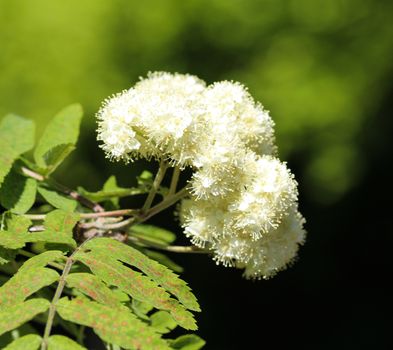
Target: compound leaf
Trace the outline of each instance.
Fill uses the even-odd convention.
[[[24,262],[24,264],[19,268],[18,273],[22,272],[27,270],[46,266],[48,263],[65,259],[63,252],[56,250],[50,250],[52,251],[47,251],[33,257]]]
[[[15,304],[23,302],[28,297],[42,288],[56,282],[59,278],[59,274],[55,271],[51,269],[40,267],[33,267],[20,270],[11,278],[6,283],[0,287],[0,310],[3,310]],[[0,317],[2,312],[0,311]]]
[[[160,333],[164,334],[169,332],[174,329],[177,325],[177,324],[173,319],[169,313],[165,311],[158,311],[153,314],[152,314],[150,318],[151,322],[151,326],[156,329],[157,332]]]
[[[176,234],[170,231],[153,225],[143,224],[136,224],[131,227],[132,235],[135,236],[147,239],[152,242],[164,244],[169,244],[174,242],[176,238]]]
[[[55,210],[47,214],[44,224],[45,230],[41,232],[28,232],[28,228],[31,224],[31,221],[22,216],[13,216],[7,222],[8,227],[6,231],[0,231],[0,245],[6,248],[13,249],[23,248],[27,242],[38,242],[61,243],[76,247],[76,242],[72,239],[73,235],[72,230],[76,223],[79,219],[79,215],[75,213],[70,213],[60,210]]]
[[[88,266],[92,272],[107,284],[115,286],[137,300],[145,302],[161,310],[169,311],[178,324],[186,329],[197,329],[196,324],[192,314],[186,310],[180,302],[170,296],[159,284],[163,285],[172,291],[176,291],[179,283],[178,277],[165,267],[150,259],[131,247],[112,239],[102,238],[97,238],[85,244],[83,250],[74,255],[74,259],[78,260]],[[145,272],[147,276],[124,265],[122,262],[135,267]],[[143,256],[143,263],[140,263],[141,259],[139,255]],[[127,256],[134,253],[135,257]],[[162,281],[166,282],[161,284]]]
[[[57,303],[57,311],[62,318],[68,321],[91,327],[103,340],[117,345],[125,349],[167,350],[170,349],[165,341],[150,327],[138,319],[137,317],[127,310],[119,309],[114,309],[109,306],[103,305],[93,301],[90,301],[85,298],[77,298],[70,300],[63,298]]]
[[[86,350],[86,348],[80,345],[74,341],[67,337],[60,335],[52,335],[48,340],[48,350]]]
[[[22,248],[25,244],[25,239],[27,235],[27,230],[31,224],[30,220],[22,216],[12,215],[10,219],[7,222],[7,231],[0,230],[0,246],[11,249],[15,249]]]
[[[35,334],[29,334],[23,336],[16,339],[5,347],[4,350],[36,350],[40,347],[42,338],[39,335]]]
[[[189,335],[185,335],[181,336],[174,340],[171,340],[170,343],[172,349],[185,350],[198,350],[202,348],[205,344],[205,341],[196,335],[192,334],[187,334]]]
[[[26,213],[33,205],[35,201],[36,195],[37,183],[35,179],[25,177],[12,170],[11,170],[5,178],[3,183],[0,189],[0,201],[1,205],[9,210],[13,213],[22,214]]]
[[[113,307],[121,307],[123,306],[120,301],[118,296],[109,288],[96,276],[89,273],[72,273],[66,277],[67,286],[76,289],[84,294],[101,303]]]
[[[57,192],[56,191],[47,189],[43,187],[39,186],[38,191],[46,201],[54,207],[62,210],[71,212],[75,210],[77,205],[76,201]]]
[[[189,286],[174,273],[166,267],[151,259],[137,250],[127,245],[113,239],[107,238],[101,238],[92,240],[85,245],[85,249],[91,249],[97,252],[105,253],[109,252],[111,256],[115,256],[119,260],[137,268],[168,291],[177,297],[182,304],[188,309],[196,311],[200,311],[199,305]]]
[[[44,312],[48,309],[50,304],[48,300],[40,298],[35,298],[37,299],[32,299],[0,309],[0,335],[16,328],[35,317],[37,315]]]
[[[54,171],[57,167],[68,155],[74,148],[78,138],[81,119],[83,114],[82,107],[78,104],[73,104],[60,111],[51,121],[47,126],[42,136],[39,141],[34,153],[34,158],[38,166],[46,170],[43,173],[48,174]]]
[[[10,114],[3,118],[0,124],[0,185],[2,184],[5,177],[11,169],[13,163],[20,155],[30,150],[34,145],[34,139],[35,127],[33,122],[18,116]]]

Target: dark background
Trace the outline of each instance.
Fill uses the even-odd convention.
[[[119,1],[76,1],[58,2],[39,0],[29,2],[0,0],[0,115],[13,112],[35,119],[39,125],[38,136],[55,112],[70,103],[81,102],[85,109],[85,118],[78,150],[56,173],[56,178],[70,186],[82,185],[89,190],[98,190],[111,173],[115,173],[121,185],[130,186],[144,164],[110,164],[96,145],[94,115],[104,98],[133,85],[139,77],[156,70],[196,74],[209,83],[218,80],[237,80],[249,87],[251,93],[270,111],[275,123],[280,155],[295,173],[300,187],[300,208],[307,220],[308,239],[293,267],[266,281],[246,281],[238,271],[217,266],[207,255],[170,256],[185,268],[184,277],[199,298],[203,311],[198,317],[200,334],[207,342],[206,349],[258,349],[295,347],[305,349],[392,349],[392,290],[390,286],[393,242],[391,166],[392,157],[393,45],[393,2],[368,0],[299,0],[295,1],[263,0]],[[168,211],[154,219],[156,223],[179,233],[179,244],[188,244]]]

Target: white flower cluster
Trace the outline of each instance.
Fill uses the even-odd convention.
[[[185,233],[195,245],[212,249],[216,262],[245,269],[245,276],[251,278],[266,278],[283,268],[292,261],[305,236],[303,228],[304,220],[297,210],[297,184],[285,164],[275,158],[276,148],[274,141],[274,122],[260,104],[255,102],[242,84],[225,81],[208,86],[195,76],[163,73],[151,73],[132,88],[107,100],[98,113],[98,139],[103,141],[102,147],[109,158],[128,161],[138,158],[148,158],[166,159],[172,164],[183,168],[189,165],[194,171],[191,181],[191,193],[189,198],[183,200],[180,207],[180,217]]]

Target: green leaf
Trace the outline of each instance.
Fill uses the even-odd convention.
[[[48,263],[58,261],[65,260],[65,258],[63,254],[63,252],[56,250],[50,250],[52,251],[47,251],[31,258],[24,262],[24,264],[19,268],[18,272],[25,271],[29,269],[32,269],[46,266]]]
[[[196,335],[192,334],[187,334],[189,335],[185,335],[181,336],[174,340],[171,340],[170,343],[172,349],[187,350],[198,350],[202,348],[206,343],[205,341]]]
[[[95,192],[91,192],[87,191],[82,188],[78,188],[78,192],[79,192],[84,196],[95,202],[111,201],[114,207],[118,207],[119,198],[124,197],[147,193],[146,190],[139,188],[123,188],[118,186],[115,176],[111,176],[105,183],[102,190]]]
[[[117,259],[129,265],[134,266],[140,270],[153,280],[160,284],[164,288],[177,297],[181,303],[185,305],[189,310],[200,311],[199,305],[189,286],[174,273],[164,266],[149,258],[145,255],[137,250],[121,242],[108,238],[99,238],[87,242],[84,248],[93,250],[104,253],[108,252]]]
[[[31,224],[30,220],[22,216],[12,215],[11,219],[7,220],[7,231],[0,230],[0,246],[11,249],[16,249],[21,248],[25,245],[25,241],[27,234],[26,232]]]
[[[61,335],[52,335],[48,340],[48,350],[86,350],[86,348],[80,345],[71,339]]]
[[[190,291],[185,282],[180,280],[172,271],[152,260],[136,250],[124,244],[112,239],[102,238],[97,238],[86,243],[83,247],[84,251],[80,251],[73,257],[89,267],[91,271],[109,285],[117,286],[121,290],[137,300],[149,303],[158,309],[169,311],[178,324],[185,329],[198,329],[192,314],[185,309],[176,299],[172,299],[165,289],[161,288],[159,284],[174,293],[178,297],[195,307],[195,305],[190,302],[194,300],[197,305],[195,297]],[[147,274],[146,276],[123,265],[120,261],[137,268]]]
[[[35,127],[33,122],[18,116],[10,114],[3,118],[0,124],[0,185],[2,184],[5,177],[11,169],[13,162],[22,154],[30,150],[34,145],[34,139]]]
[[[12,216],[11,220],[7,221],[8,228],[7,231],[0,231],[0,245],[6,248],[13,249],[23,248],[26,243],[40,242],[59,243],[66,244],[72,247],[76,247],[76,242],[72,239],[73,235],[72,230],[79,218],[79,214],[73,213],[68,213],[61,210],[55,210],[49,213],[48,213],[44,222],[45,231],[41,232],[27,232],[28,228],[31,224],[31,221],[21,216]]]
[[[13,213],[22,214],[26,213],[33,205],[35,201],[36,194],[37,184],[36,180],[21,175],[16,172],[11,170],[5,178],[3,183],[0,189],[0,201],[1,205],[9,210]]]
[[[66,277],[67,286],[76,289],[84,294],[101,303],[116,308],[118,308],[123,306],[119,300],[118,296],[109,288],[97,277],[89,273],[72,273]]]
[[[24,301],[28,297],[44,287],[56,282],[60,276],[56,271],[47,268],[37,267],[33,267],[20,270],[2,286],[0,288],[0,310],[7,308],[13,305]]]
[[[59,233],[63,233],[68,235],[72,238],[72,230],[80,218],[80,215],[76,213],[72,213],[61,210],[54,210],[46,215],[46,218],[44,222],[45,227],[49,230],[49,229]]]
[[[6,264],[15,258],[16,254],[17,254],[17,250],[14,250],[6,249],[0,246],[0,265]]]
[[[8,344],[10,344],[15,340],[26,335],[33,334],[37,334],[37,331],[28,323],[26,323],[15,329],[0,336],[0,347],[1,349],[5,348]]]
[[[63,319],[93,328],[103,341],[115,344],[126,349],[166,350],[169,349],[167,343],[156,334],[153,329],[141,321],[129,311],[121,309],[114,309],[109,306],[104,305],[82,298],[76,298],[70,301],[66,298],[62,298],[57,305],[57,310],[59,314]]]
[[[28,242],[34,242],[41,241],[53,243],[60,243],[67,244],[73,247],[76,247],[76,243],[73,238],[73,228],[80,218],[80,214],[68,212],[61,210],[54,210],[46,215],[46,218],[44,222],[45,231],[41,232],[30,233],[29,236],[34,235]]]
[[[44,157],[45,161],[48,166],[48,167],[44,172],[45,174],[49,174],[56,170],[56,169],[75,148],[74,144],[70,143],[65,143],[67,144],[61,144],[54,147],[47,152]]]
[[[73,257],[89,267],[93,273],[109,285],[115,286],[135,299],[146,302],[159,309],[170,311],[173,318],[177,321],[179,325],[186,329],[196,329],[195,321],[191,313],[185,310],[183,306],[174,299],[154,282],[140,273],[128,268],[114,259],[112,259],[107,255],[96,253],[87,253],[79,252]]]
[[[75,200],[68,197],[53,190],[50,190],[41,186],[38,186],[38,191],[46,201],[54,207],[66,211],[75,211],[76,207],[77,207],[77,203]]]
[[[149,171],[145,170],[138,176],[137,177],[137,182],[139,186],[146,186],[150,187],[152,184],[154,179],[153,174]]]
[[[156,329],[157,332],[160,333],[164,334],[169,332],[174,329],[177,325],[177,324],[173,319],[169,313],[165,311],[158,311],[153,314],[152,314],[150,318],[151,322],[151,326]]]
[[[46,311],[49,307],[50,303],[45,299],[38,298],[36,299],[31,299],[21,303],[10,306],[0,310],[0,335],[11,330],[16,328],[35,317],[37,315]]]
[[[167,267],[173,271],[179,273],[183,272],[184,268],[177,264],[167,256],[166,255],[156,251],[145,249],[143,249],[143,253],[152,259]]]
[[[148,313],[154,308],[152,305],[145,302],[142,302],[138,300],[134,299],[132,299],[131,304],[131,308],[134,313],[141,319],[149,322],[150,320],[146,313]]]
[[[24,336],[23,336],[14,340],[14,341],[4,348],[4,350],[36,350],[40,347],[42,339],[39,335],[35,334],[29,334]]]
[[[153,225],[143,224],[136,224],[131,227],[132,235],[138,237],[144,238],[156,243],[167,244],[173,243],[176,239],[176,235],[172,232],[162,228]]]
[[[81,119],[83,114],[82,107],[78,104],[74,104],[65,108],[58,113],[47,126],[42,136],[39,141],[34,153],[34,158],[38,166],[45,169],[45,174],[48,174],[54,171],[59,164],[63,161],[74,148],[78,138]]]

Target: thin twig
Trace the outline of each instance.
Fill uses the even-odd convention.
[[[158,170],[149,193],[143,206],[142,211],[146,211],[150,208],[155,196],[164,177],[168,166],[163,159],[160,163]]]
[[[139,237],[133,236],[128,236],[128,240],[131,242],[142,245],[149,247],[147,248],[152,248],[165,251],[180,253],[192,253],[205,254],[209,253],[209,251],[205,249],[194,246],[183,246],[165,245],[150,241]]]
[[[93,213],[79,213],[80,217],[83,219],[91,219],[103,217],[109,217],[130,216],[135,216],[139,215],[140,211],[141,210],[135,209],[119,209],[121,210],[108,211]],[[46,216],[46,214],[24,214],[25,217],[29,219],[34,221],[38,221],[45,220]]]
[[[139,223],[143,222],[147,220],[158,213],[166,209],[171,206],[179,200],[184,197],[189,193],[188,190],[187,186],[182,189],[176,193],[171,196],[165,198],[163,201],[156,205],[146,212],[146,214],[140,216],[140,218],[136,221]]]
[[[171,177],[171,182],[169,190],[168,195],[169,196],[173,195],[176,191],[177,186],[179,178],[180,172],[181,172],[179,167],[177,166],[175,166],[173,170],[172,179]]]
[[[129,226],[135,222],[137,218],[135,217],[130,217],[128,219],[114,223],[102,223],[96,222],[82,223],[78,226],[84,229],[97,228],[97,229],[106,230],[112,230],[116,229],[125,228]]]
[[[94,202],[78,193],[77,191],[72,190],[50,178],[36,172],[23,166],[20,169],[23,175],[30,177],[36,180],[41,182],[45,182],[56,190],[65,194],[81,203],[84,206],[96,212],[103,212],[105,209],[98,203]]]
[[[72,266],[74,262],[73,258],[78,251],[89,241],[94,237],[86,239],[80,246],[78,246],[75,250],[67,259],[63,271],[62,275],[60,277],[58,285],[53,298],[50,305],[49,310],[48,317],[45,328],[44,333],[43,339],[41,345],[41,350],[47,350],[48,342],[51,331],[53,325],[53,321],[56,313],[56,305],[60,298],[66,283],[66,278],[70,272]]]

